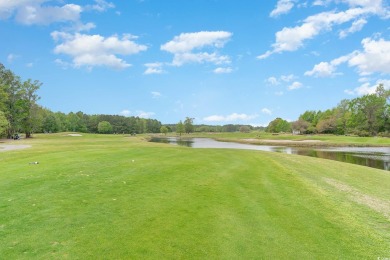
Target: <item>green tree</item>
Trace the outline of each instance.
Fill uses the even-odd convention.
[[[112,129],[113,129],[111,124],[109,122],[105,121],[101,121],[100,123],[99,121],[98,128],[98,132],[103,134],[107,134],[112,133]]]
[[[184,124],[185,132],[188,134],[194,132],[194,127],[193,122],[194,118],[186,117],[185,122],[184,120]]]
[[[250,128],[249,126],[241,126],[240,128],[240,132],[245,133],[249,133],[251,129]]]
[[[351,100],[349,108],[351,112],[349,123],[349,127],[356,129],[359,135],[359,130],[362,135],[366,135],[365,132],[371,135],[375,135],[381,131],[388,131],[389,113],[389,106],[387,102],[388,92],[384,90],[382,85],[379,85],[375,94],[368,94],[358,98]]]
[[[307,131],[310,125],[310,123],[302,119],[300,119],[291,123],[292,130],[293,130],[300,133],[300,134],[304,134],[308,132]]]
[[[50,115],[47,115],[43,121],[43,125],[42,126],[44,132],[49,133],[55,133],[60,131],[60,124],[61,124],[59,120],[55,115],[56,114],[51,113]]]
[[[30,79],[22,83],[22,97],[23,101],[21,105],[23,115],[22,120],[22,127],[26,135],[26,138],[30,138],[33,131],[36,130],[39,122],[39,119],[37,111],[39,109],[36,102],[41,98],[36,93],[42,84],[38,81],[33,81],[33,83]]]
[[[9,125],[9,123],[6,118],[4,112],[0,111],[0,135],[1,137],[4,132],[5,132]]]
[[[290,132],[291,130],[291,126],[289,122],[281,118],[277,118],[270,122],[267,128],[267,132],[275,133],[286,132]]]
[[[161,134],[162,132],[165,136],[168,132],[168,128],[165,126],[161,126],[160,130]]]
[[[185,128],[183,122],[180,120],[178,124],[176,126],[176,133],[180,135],[180,136],[185,132]]]

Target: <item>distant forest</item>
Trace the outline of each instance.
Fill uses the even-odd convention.
[[[376,89],[375,93],[365,95],[349,100],[343,100],[334,108],[323,111],[306,111],[300,115],[298,120],[294,122],[288,122],[281,118],[277,118],[268,124],[267,131],[275,133],[284,132],[293,132],[297,134],[311,134],[315,133],[324,134],[347,135],[368,136],[379,136],[390,137],[390,104],[389,106],[390,90],[385,89],[383,84],[379,84]]]

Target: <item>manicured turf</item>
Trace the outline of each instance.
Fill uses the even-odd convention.
[[[196,149],[146,142],[140,137],[93,135],[74,137],[59,134],[55,135],[39,135],[31,140],[21,140],[18,144],[32,144],[32,149],[0,153],[0,259],[70,259],[191,258],[248,259],[253,258],[336,259],[373,259],[390,257],[390,176],[388,172],[354,165],[308,157],[255,151]],[[40,164],[28,164],[37,160]]]

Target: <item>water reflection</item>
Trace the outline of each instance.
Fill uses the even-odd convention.
[[[325,148],[313,148],[291,147],[278,146],[258,145],[244,144],[229,142],[221,142],[207,138],[186,138],[166,137],[168,138],[153,137],[150,142],[155,142],[166,143],[195,148],[214,148],[237,149],[257,150],[290,154],[294,154],[327,159],[334,160],[356,164],[386,170],[390,170],[390,147],[347,147]]]

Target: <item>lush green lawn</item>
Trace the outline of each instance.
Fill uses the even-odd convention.
[[[255,258],[278,258],[311,259],[315,258],[372,259],[390,257],[390,176],[389,172],[344,163],[300,156],[255,151],[196,149],[146,142],[140,137],[89,135],[74,137],[59,135],[40,135],[32,140],[15,142],[21,144],[32,144],[32,149],[0,153],[0,259],[63,259],[194,258],[246,259]],[[37,165],[28,162],[39,161]]]

